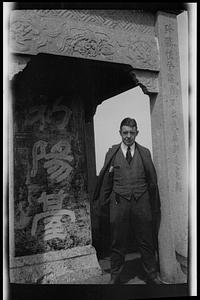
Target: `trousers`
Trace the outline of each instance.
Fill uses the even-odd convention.
[[[111,277],[119,276],[125,262],[125,256],[127,248],[129,236],[129,233],[134,234],[138,249],[141,255],[142,262],[144,269],[149,277],[153,278],[158,270],[155,247],[153,242],[152,221],[152,217],[148,190],[136,201],[133,197],[130,201],[112,192],[110,198],[110,218],[111,240]]]

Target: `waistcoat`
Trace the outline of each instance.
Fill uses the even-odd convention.
[[[130,166],[128,163],[122,152],[121,147],[118,151],[115,157],[114,163],[113,165],[114,169],[113,180],[113,191],[118,194],[127,199],[128,200],[130,200],[132,196],[137,200],[147,189],[147,185],[144,167],[139,152],[136,146],[134,155],[131,161]]]

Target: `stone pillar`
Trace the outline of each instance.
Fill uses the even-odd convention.
[[[188,233],[188,205],[186,173],[187,173],[186,162],[186,156],[184,138],[184,132],[182,106],[181,99],[181,87],[179,65],[178,40],[176,15],[160,12],[157,14],[156,29],[160,51],[159,90],[158,96],[151,99],[152,126],[153,144],[153,156],[158,175],[158,182],[160,190],[162,219],[159,235],[159,253],[162,280],[172,283],[183,283],[187,282]]]
[[[37,88],[31,89],[30,77],[26,83],[23,76],[20,81],[14,97],[13,114],[13,122],[14,134],[12,180],[10,203],[13,217],[10,221],[10,228],[13,233],[10,245],[11,249],[10,256],[10,279],[12,283],[59,283],[58,277],[64,276],[66,283],[72,283],[102,273],[96,257],[96,250],[92,247],[91,236],[90,206],[87,185],[87,167],[85,141],[85,116],[82,102],[74,95],[69,97],[59,96],[54,98],[50,95],[38,93]]]

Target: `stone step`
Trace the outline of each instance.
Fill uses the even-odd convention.
[[[139,253],[130,253],[126,255],[125,260],[125,265],[123,271],[122,269],[121,278],[122,284],[135,284],[137,285],[146,284],[145,280],[144,282],[144,275],[142,267]],[[102,274],[101,274],[97,276],[93,276],[86,279],[79,280],[75,280],[71,282],[67,282],[67,280],[65,280],[65,275],[63,275],[59,277],[57,277],[56,283],[59,284],[109,284],[110,278],[110,257],[106,257],[100,260],[99,259],[99,264],[102,270]]]

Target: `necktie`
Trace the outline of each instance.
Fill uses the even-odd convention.
[[[129,165],[132,159],[130,148],[130,146],[128,146],[126,156],[126,160],[128,161]]]

